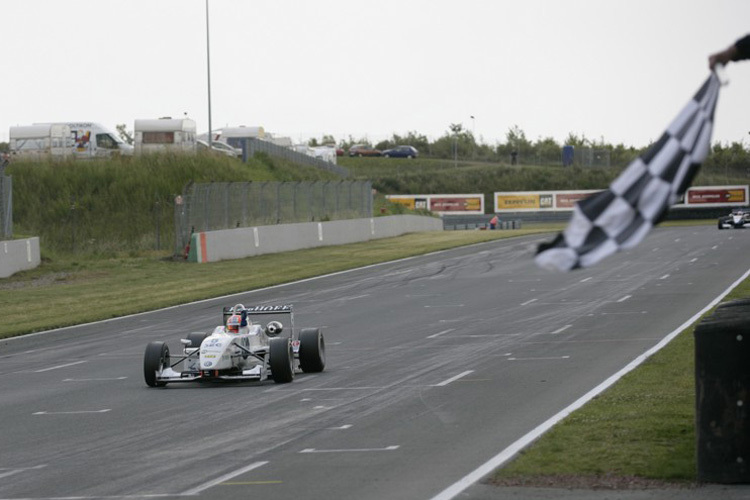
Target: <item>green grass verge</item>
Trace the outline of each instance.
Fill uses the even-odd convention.
[[[165,254],[77,260],[73,257],[45,261],[39,268],[17,274],[0,282],[0,338],[110,318],[198,300],[250,290],[444,249],[508,237],[549,231],[560,227],[548,225],[513,231],[457,231],[418,233],[348,245],[323,247],[207,264],[192,264],[171,260]],[[43,315],[37,309],[42,304]]]
[[[663,481],[683,485],[696,482],[695,431],[694,324],[681,333],[670,343],[603,393],[562,421],[505,467],[496,471],[490,482],[503,485],[555,485],[559,486],[644,483],[630,479],[618,483],[612,476]],[[735,288],[724,300],[731,300],[750,296],[750,278]]]

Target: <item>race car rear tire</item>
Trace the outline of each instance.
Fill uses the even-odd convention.
[[[209,333],[198,332],[194,332],[190,334],[185,338],[191,342],[189,346],[185,346],[195,348],[200,347],[202,342],[205,338],[209,336]]]
[[[269,363],[271,371],[271,376],[275,383],[291,383],[294,377],[293,356],[291,340],[285,337],[270,338],[269,357]]]
[[[325,342],[321,331],[317,328],[310,328],[308,329],[302,329],[299,334],[300,345],[299,350],[299,360],[302,371],[308,373],[321,372],[324,370],[326,361],[325,350]]]
[[[157,381],[156,376],[156,372],[164,369],[170,367],[170,356],[168,347],[164,342],[156,341],[152,341],[147,345],[144,357],[144,376],[146,384],[151,387],[162,387],[168,384],[165,382]]]

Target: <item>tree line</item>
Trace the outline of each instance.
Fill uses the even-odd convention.
[[[558,143],[553,137],[540,137],[533,141],[529,139],[521,128],[516,125],[508,129],[505,135],[505,141],[493,145],[478,141],[472,131],[459,124],[451,124],[446,132],[436,140],[430,141],[426,136],[415,131],[410,131],[403,135],[395,133],[388,139],[373,144],[368,138],[355,138],[351,136],[338,142],[332,135],[324,135],[320,140],[316,138],[310,140],[310,146],[334,144],[346,151],[354,144],[364,144],[380,150],[388,149],[400,145],[411,145],[418,149],[422,157],[441,159],[453,159],[525,165],[562,165],[562,146],[573,146],[577,161],[588,158],[591,162],[585,166],[614,167],[623,167],[647,149],[651,144],[639,147],[608,143],[603,139],[591,139],[582,134],[569,133],[563,143]],[[746,147],[742,142],[723,144],[716,142],[712,148],[712,153],[706,161],[706,167],[718,166],[731,169],[750,168],[750,147]]]

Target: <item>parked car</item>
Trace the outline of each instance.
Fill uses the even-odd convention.
[[[349,156],[351,157],[356,156],[360,157],[367,156],[381,156],[381,151],[370,146],[366,145],[354,145],[349,148]]]
[[[238,158],[242,158],[242,149],[235,148],[224,142],[220,141],[212,141],[212,150],[214,153],[223,154],[227,156]],[[200,151],[204,151],[208,150],[208,142],[203,140],[196,140],[197,149]]]
[[[418,150],[411,146],[406,145],[402,145],[394,148],[383,151],[382,154],[385,157],[389,157],[416,158],[418,155]]]

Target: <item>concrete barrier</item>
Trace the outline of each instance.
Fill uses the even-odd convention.
[[[25,270],[32,269],[38,266],[41,262],[39,240],[37,236],[32,238],[4,241],[0,241],[0,278],[8,277],[20,271]]]
[[[190,249],[188,255],[188,262],[214,262],[270,253],[275,253],[322,246],[337,245],[367,241],[372,239],[393,237],[412,232],[431,231],[443,231],[443,223],[441,219],[431,217],[408,215],[398,215],[373,218],[272,225],[194,233],[191,237]]]

